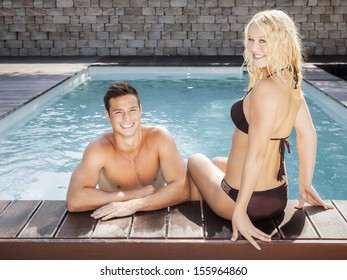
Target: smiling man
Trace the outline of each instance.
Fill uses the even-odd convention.
[[[82,160],[72,174],[67,194],[66,206],[70,212],[75,212],[95,210],[92,214],[92,218],[105,220],[115,217],[127,216],[139,211],[149,211],[163,208],[190,200],[190,189],[186,174],[186,165],[178,150],[171,134],[163,127],[146,126],[141,124],[141,116],[142,108],[138,93],[129,83],[120,82],[111,85],[104,97],[105,110],[106,116],[110,123],[113,131],[104,135],[90,143],[85,149]]]

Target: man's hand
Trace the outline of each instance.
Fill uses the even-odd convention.
[[[133,214],[137,211],[139,203],[139,201],[137,200],[129,200],[131,201],[119,202],[112,202],[99,208],[94,211],[91,215],[94,219],[99,219],[106,220],[117,217],[123,217],[128,216]]]

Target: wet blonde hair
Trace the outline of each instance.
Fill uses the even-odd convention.
[[[246,66],[250,78],[249,89],[253,87],[255,82],[263,78],[262,69],[254,67],[252,61],[252,54],[247,50],[249,30],[252,24],[256,24],[259,29],[264,33],[265,38],[268,49],[268,62],[267,69],[269,73],[276,73],[276,75],[271,75],[272,78],[282,83],[288,79],[283,79],[285,73],[293,77],[292,81],[287,85],[293,88],[297,86],[299,89],[302,81],[302,74],[303,48],[301,40],[294,22],[287,14],[279,10],[270,10],[257,13],[246,26],[245,31],[245,41],[244,62],[242,66]]]

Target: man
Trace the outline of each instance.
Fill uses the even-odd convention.
[[[90,143],[86,148],[82,159],[80,163],[72,174],[67,194],[66,208],[72,212],[95,210],[92,214],[92,218],[105,220],[115,217],[127,216],[139,211],[147,211],[159,209],[187,201],[190,197],[189,183],[186,174],[186,164],[177,149],[174,140],[168,131],[161,127],[157,127],[141,125],[140,120],[142,109],[137,91],[130,84],[123,82],[112,84],[104,96],[105,112],[112,127],[113,131],[104,135]]]

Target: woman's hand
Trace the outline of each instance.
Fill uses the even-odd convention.
[[[250,242],[256,249],[261,250],[260,246],[257,243],[254,239],[255,238],[256,238],[262,241],[270,242],[271,240],[271,236],[261,231],[255,227],[254,226],[245,212],[241,211],[237,211],[237,209],[235,208],[232,219],[232,228],[233,230],[232,241],[236,241],[238,237],[238,233],[240,232],[240,234]]]
[[[308,186],[310,187],[299,187],[300,199],[299,205],[295,207],[298,209],[300,209],[304,206],[305,202],[311,205],[316,206],[321,206],[325,209],[331,209],[334,207],[330,204],[326,204],[320,197],[312,185]]]

